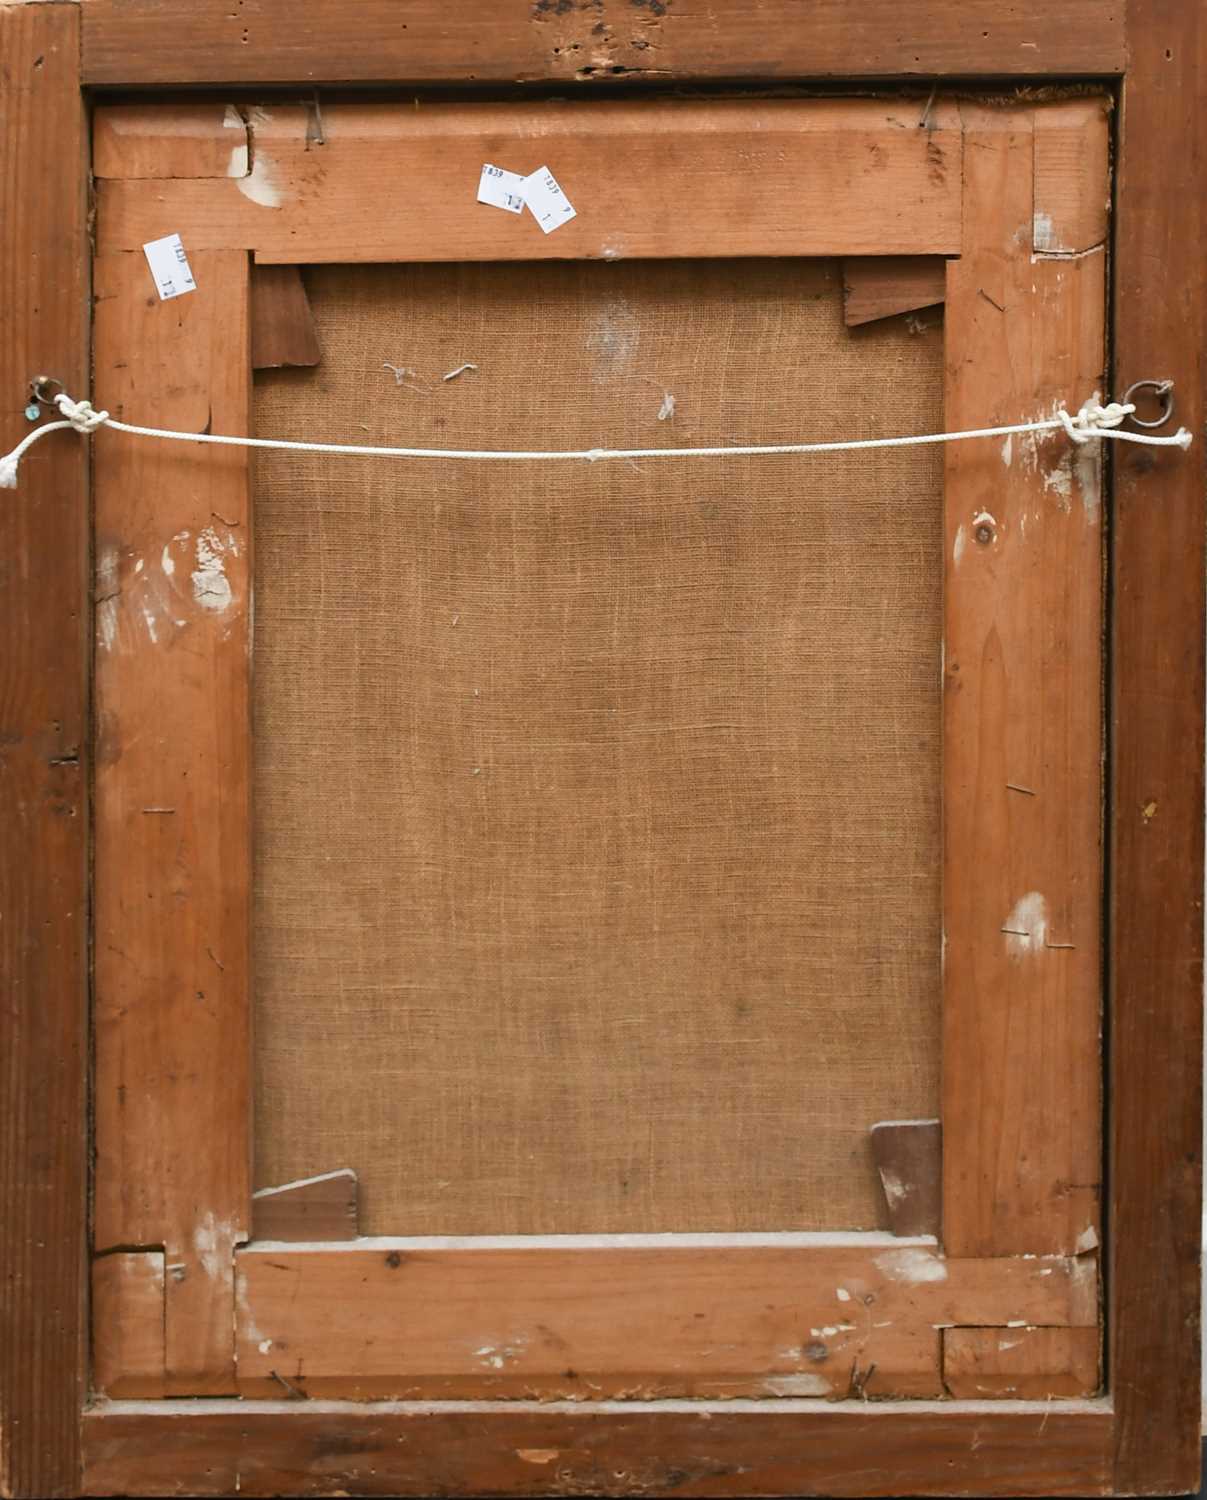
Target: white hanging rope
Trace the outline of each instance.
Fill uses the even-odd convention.
[[[1051,418],[1003,426],[936,434],[823,442],[710,447],[561,450],[474,450],[371,446],[191,433],[128,424],[92,408],[91,404],[59,393],[53,401],[65,419],[34,428],[10,453],[0,458],[0,487],[15,488],[20,459],[35,443],[53,431],[71,429],[88,436],[102,426],[134,436],[201,444],[360,456],[489,461],[541,461],[574,460],[592,462],[619,459],[785,455],[900,447],[1063,430],[1076,445],[1104,437],[1154,446],[1190,447],[1192,435],[1185,427],[1168,436],[1120,430],[1120,423],[1136,409],[1130,404],[1086,402],[1074,416],[1062,408]]]

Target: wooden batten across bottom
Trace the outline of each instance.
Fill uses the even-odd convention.
[[[247,1397],[316,1396],[365,1399],[567,1398],[940,1396],[941,1332],[950,1326],[1092,1326],[1096,1317],[1096,1273],[1092,1257],[946,1261],[932,1242],[871,1234],[847,1239],[809,1235],[564,1237],[541,1240],[356,1240],[343,1247],[259,1242],[237,1253],[238,1389]]]

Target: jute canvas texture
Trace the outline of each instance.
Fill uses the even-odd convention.
[[[256,475],[255,783],[256,1175],[261,1187],[348,1165],[361,1176],[363,1232],[456,1234],[870,1228],[884,1217],[867,1138],[875,1120],[936,1114],[939,1076],[941,456],[934,448],[827,456],[492,464],[261,454]],[[306,272],[324,357],[319,368],[258,375],[255,418],[261,435],[457,447],[670,446],[908,433],[942,427],[942,335],[901,319],[848,332],[834,265],[751,261],[332,268]]]

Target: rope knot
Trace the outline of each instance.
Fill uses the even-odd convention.
[[[1080,445],[1100,436],[1107,430],[1119,427],[1126,417],[1135,410],[1134,405],[1111,402],[1104,406],[1095,401],[1086,401],[1075,416],[1071,416],[1066,409],[1061,408],[1057,414],[1070,440]]]
[[[104,410],[96,411],[88,400],[75,401],[63,392],[54,398],[57,407],[64,417],[75,430],[83,434],[91,433],[109,420],[109,413]]]

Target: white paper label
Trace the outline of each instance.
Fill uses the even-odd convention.
[[[173,234],[143,245],[145,255],[161,299],[166,300],[197,289],[179,234]]]
[[[524,205],[521,175],[488,163],[482,166],[476,201],[516,213],[521,213]]]
[[[577,215],[547,165],[522,178],[521,190],[524,200],[545,234],[551,233]]]

